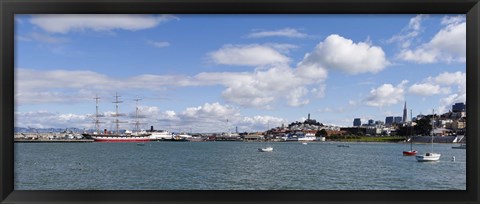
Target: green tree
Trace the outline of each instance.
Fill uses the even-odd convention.
[[[416,126],[414,126],[415,133],[422,135],[429,135],[432,129],[431,120],[431,119],[427,117],[423,117],[422,119],[415,121],[417,122]]]
[[[405,136],[406,137],[411,136],[415,134],[414,131],[414,127],[408,126],[402,126],[397,129],[397,135],[401,136]]]
[[[315,136],[318,137],[326,137],[328,134],[326,130],[325,129],[321,129],[323,130],[317,131]]]

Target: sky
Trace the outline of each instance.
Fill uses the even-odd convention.
[[[137,106],[143,129],[164,129],[175,132],[219,132],[232,131],[237,127],[239,132],[260,131],[297,121],[304,121],[310,113],[312,119],[327,125],[352,126],[354,118],[360,118],[364,124],[370,119],[384,121],[386,116],[403,116],[404,102],[413,115],[448,112],[453,104],[466,101],[466,20],[464,15],[128,15],[122,14],[76,15],[51,14],[47,15],[15,15],[15,127],[49,128],[94,128],[95,96],[99,97],[99,112],[104,115],[102,128],[114,129],[113,118],[109,117],[115,112],[115,94],[120,95],[119,111],[126,114],[121,125],[122,129],[133,129]]]

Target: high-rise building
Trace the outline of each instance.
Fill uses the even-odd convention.
[[[403,113],[403,122],[406,123],[407,121],[407,114],[406,101],[405,101]]]
[[[399,124],[402,123],[402,117],[398,116],[394,117],[394,123],[395,123]]]
[[[387,125],[393,124],[394,120],[394,117],[392,116],[388,116],[387,118],[386,116],[385,123]]]
[[[463,103],[454,103],[456,104],[452,105],[452,112],[464,112],[465,110],[465,104]]]
[[[355,118],[353,122],[353,126],[359,127],[360,125],[361,127],[361,119],[359,118]]]
[[[371,119],[369,121],[368,119],[368,124],[369,126],[374,125],[374,121],[375,120]]]

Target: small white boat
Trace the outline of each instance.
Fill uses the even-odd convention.
[[[440,158],[441,154],[435,153],[426,153],[422,155],[417,155],[416,157],[417,161],[422,162],[427,162],[438,161]]]
[[[433,153],[433,134],[435,127],[433,122],[435,118],[434,117],[434,111],[432,114],[432,126],[431,143],[431,152],[428,152],[422,155],[418,155],[416,156],[416,160],[419,162],[434,162],[439,160],[441,156],[441,154],[437,153]]]
[[[301,144],[306,145],[309,143],[304,142]]]
[[[273,150],[273,148],[271,147],[268,147],[264,148],[259,148],[258,151],[263,152],[272,152]]]

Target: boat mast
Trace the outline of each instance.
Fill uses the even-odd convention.
[[[434,110],[433,108],[432,115],[432,127],[431,142],[431,151],[433,154],[433,142],[434,128],[435,130],[434,123],[434,118],[435,120],[434,114]]]
[[[116,123],[116,128],[115,133],[118,134],[119,134],[119,123],[121,123],[118,119],[118,118],[120,115],[118,111],[118,105],[119,103],[123,103],[123,101],[119,101],[118,98],[120,97],[116,91],[115,100],[114,102],[111,102],[116,104],[116,112],[114,116],[115,118],[116,116],[116,118],[114,122]]]
[[[230,138],[231,135],[229,123],[229,121],[227,118],[227,123],[228,135]]]
[[[138,119],[139,117],[138,113],[139,109],[138,106],[138,102],[143,99],[141,99],[137,97],[138,98],[134,99],[136,101],[136,105],[135,120],[135,130],[136,132],[140,132],[139,125],[140,123]]]
[[[412,126],[413,128],[413,123],[412,108],[410,111],[411,119],[409,124],[410,124],[408,129],[406,130],[411,129]],[[412,152],[413,150],[413,132],[414,132],[412,129],[412,135],[410,136],[411,150]]]
[[[96,107],[95,122],[95,128],[97,132],[97,134],[100,134],[99,125],[99,121],[98,116],[99,118],[98,110],[99,112],[99,107],[98,102],[100,98],[99,98],[97,94],[95,98],[94,98],[96,101]]]

